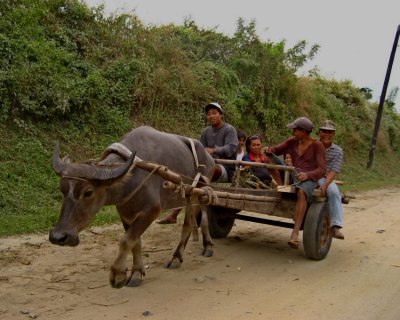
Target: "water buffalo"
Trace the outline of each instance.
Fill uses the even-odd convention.
[[[184,183],[191,184],[199,171],[204,177],[204,181],[212,176],[214,168],[214,160],[205,150],[199,141],[178,135],[158,131],[150,127],[144,126],[132,130],[123,137],[116,147],[107,149],[98,161],[94,161],[82,163],[71,163],[68,158],[60,159],[58,145],[54,148],[53,161],[53,169],[60,177],[60,190],[63,196],[61,212],[58,222],[50,232],[49,239],[53,244],[75,246],[79,244],[78,233],[87,226],[103,205],[115,205],[126,232],[120,241],[119,253],[111,268],[110,275],[110,282],[113,287],[119,288],[127,284],[134,286],[140,284],[145,273],[141,255],[141,235],[160,214],[162,210],[183,206],[185,201],[182,197],[162,187],[164,181],[158,174],[153,174],[135,165],[138,159],[163,165],[182,176]],[[192,221],[186,213],[180,242],[167,266],[168,268],[178,267],[182,261],[183,250],[191,234]],[[207,229],[202,228],[203,233],[204,255],[213,243]],[[129,279],[127,276],[126,259],[131,250],[133,257],[133,264]]]

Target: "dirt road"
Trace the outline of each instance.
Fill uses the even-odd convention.
[[[0,319],[146,319],[306,319],[400,319],[400,188],[357,193],[355,199],[345,206],[345,240],[334,240],[327,258],[322,261],[312,261],[304,258],[302,248],[296,251],[286,245],[291,230],[241,221],[237,221],[228,238],[215,241],[215,255],[211,258],[202,258],[200,242],[189,241],[182,267],[177,270],[165,270],[162,265],[170,258],[180,236],[179,224],[164,226],[153,224],[143,237],[147,274],[142,287],[113,289],[108,284],[108,270],[116,255],[122,227],[94,228],[83,233],[80,246],[73,248],[56,247],[47,241],[47,235],[0,239]]]

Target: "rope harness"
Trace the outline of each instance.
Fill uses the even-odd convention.
[[[207,186],[210,182],[210,179],[201,173],[200,170],[201,167],[205,167],[205,165],[199,163],[198,157],[193,139],[188,138],[190,143],[191,149],[197,172],[194,178],[181,174],[169,169],[168,170],[178,175],[182,178],[192,181],[191,186],[193,189],[197,186],[201,178]],[[109,146],[106,149],[101,156],[99,162],[98,160],[97,165],[103,160],[111,153],[115,153],[122,157],[125,161],[129,158],[132,153],[126,146],[118,142],[117,143],[113,143]],[[152,169],[146,177],[135,189],[130,195],[131,197],[137,193],[154,173],[164,166],[150,161],[146,161],[136,156],[135,157],[133,164],[130,170],[131,171],[136,167],[138,162],[148,163],[157,165],[153,170]],[[177,188],[177,192],[180,192],[182,199],[186,197],[185,189],[181,180],[181,185]],[[214,191],[211,188],[207,188],[207,194]],[[211,195],[210,197],[216,197],[215,193],[213,196]],[[106,164],[109,166],[111,164]]]

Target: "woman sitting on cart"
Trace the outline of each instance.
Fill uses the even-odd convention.
[[[262,150],[262,140],[260,136],[256,135],[251,135],[253,136],[248,137],[245,144],[247,154],[241,159],[244,161],[260,163],[273,163],[268,156],[264,156]],[[275,183],[279,185],[282,184],[280,174],[275,170],[271,170],[271,173],[266,167],[251,167],[250,169],[253,174],[263,183],[270,186],[273,176]]]

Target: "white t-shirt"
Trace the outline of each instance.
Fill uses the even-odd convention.
[[[242,159],[244,155],[244,150],[242,149],[240,153],[237,153],[236,158],[236,160],[240,160],[238,161],[242,160]]]

